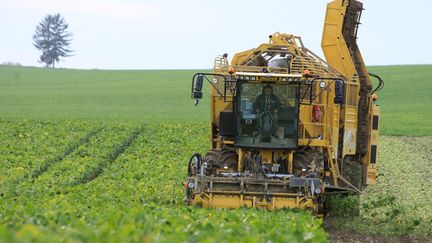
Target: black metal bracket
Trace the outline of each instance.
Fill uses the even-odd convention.
[[[232,100],[227,101],[227,93],[228,87],[227,89],[227,84],[229,84],[233,83],[235,85],[231,86],[230,84],[230,87],[233,87],[235,89],[237,88],[236,83],[237,85],[237,80],[231,80],[229,81],[225,80],[224,85],[224,93],[223,98],[224,96],[224,102],[232,102],[234,101],[234,97]],[[230,91],[233,93],[235,93],[232,90]]]
[[[308,83],[302,83],[299,85],[306,85],[308,86],[305,92],[301,98],[300,101],[301,104],[312,105],[312,104],[318,97],[322,95],[323,92],[329,88],[331,84],[337,81],[341,81],[344,85],[343,90],[345,91],[346,82],[343,79],[339,78],[325,78],[317,77],[313,79]],[[321,80],[332,80],[331,82],[326,85],[318,94],[313,97],[313,91],[312,89],[315,83],[316,82]],[[303,103],[304,98],[305,98],[308,91],[309,91],[309,103]]]
[[[195,86],[195,80],[197,76],[203,76],[212,86],[221,96],[224,96],[216,87],[213,83],[207,76],[214,76],[221,77],[224,79],[224,83],[226,83],[226,79],[225,75],[212,73],[196,73],[192,78],[191,99],[196,99],[194,98]]]

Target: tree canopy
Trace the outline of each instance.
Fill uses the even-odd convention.
[[[60,58],[70,56],[74,52],[70,49],[70,45],[72,40],[72,33],[68,29],[68,25],[65,20],[59,13],[52,15],[47,15],[36,27],[36,31],[33,37],[33,45],[42,52],[41,56],[39,58],[39,62],[45,63],[47,67],[55,68],[55,63],[60,61]]]

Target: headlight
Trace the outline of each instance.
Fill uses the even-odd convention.
[[[194,183],[193,182],[189,182],[188,184],[188,188],[191,189],[195,188],[194,187]]]
[[[324,81],[323,80],[320,84],[320,88],[324,88],[326,85]]]

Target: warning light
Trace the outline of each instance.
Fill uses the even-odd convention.
[[[310,70],[306,69],[303,71],[303,76],[306,77],[311,77],[312,76],[312,72]]]
[[[235,74],[235,68],[231,66],[228,68],[228,73],[232,75],[234,72]]]

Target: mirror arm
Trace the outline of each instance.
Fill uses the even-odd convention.
[[[192,78],[192,89],[194,92],[195,78],[196,76],[201,75],[205,78],[218,93],[220,95],[223,97],[225,96],[216,88],[216,87],[207,77],[207,75],[211,76],[215,76],[222,77],[224,78],[224,82],[226,81],[226,77],[225,76],[221,74],[209,73],[196,73]]]

